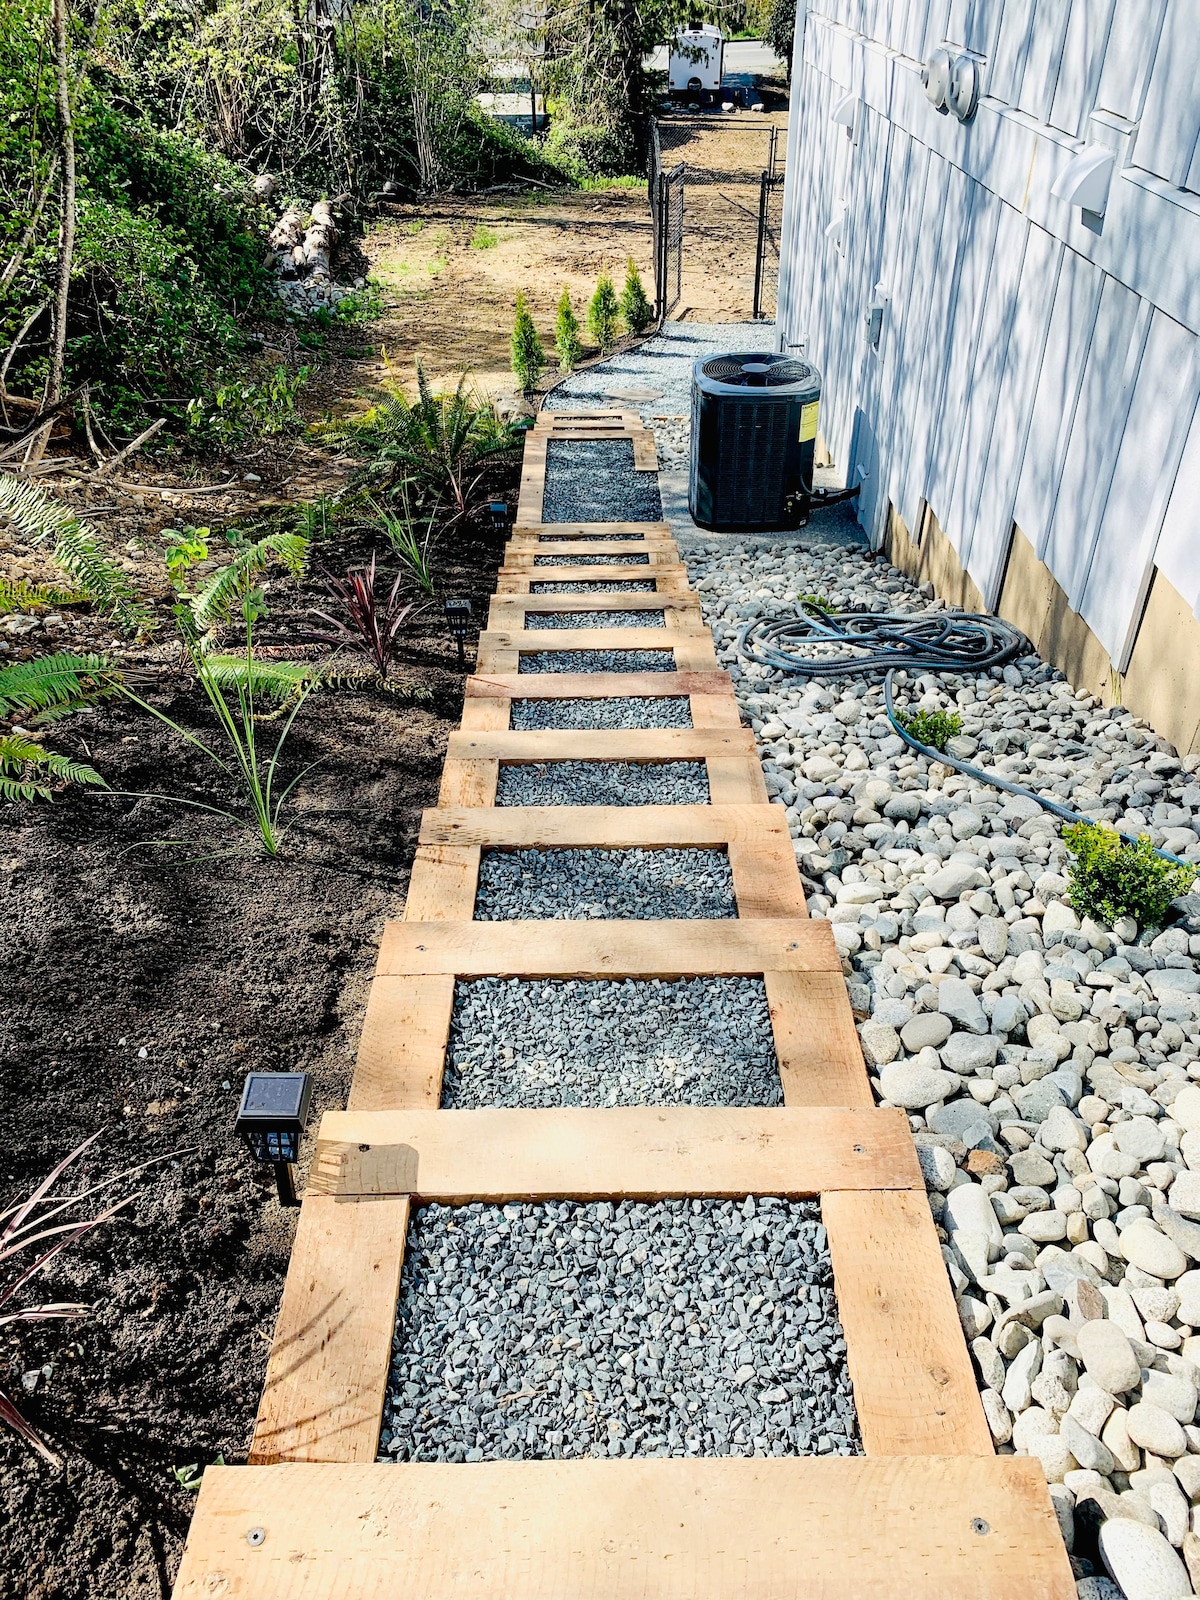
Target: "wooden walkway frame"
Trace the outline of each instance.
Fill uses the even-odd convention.
[[[247,1467],[207,1469],[174,1592],[176,1600],[225,1595],[245,1600],[866,1600],[895,1593],[918,1600],[1074,1600],[1074,1582],[1038,1461],[995,1455],[904,1113],[875,1108],[829,923],[808,918],[784,809],[769,803],[752,739],[692,603],[667,610],[691,629],[526,630],[529,611],[622,610],[633,597],[532,597],[526,588],[502,588],[465,695],[462,729],[450,738],[438,807],[424,813],[403,919],[385,926],[347,1109],[322,1118]],[[574,1460],[402,1465],[376,1462],[410,1208],[424,1202],[743,1196],[820,1196],[864,1452],[861,1457]],[[532,979],[760,975],[766,987],[784,1100],[779,1108],[439,1109],[455,981],[492,973]],[[483,850],[688,847],[727,850],[738,904],[736,918],[669,922],[476,922],[473,917]],[[711,792],[709,805],[495,807],[501,762],[704,760]],[[648,610],[688,591],[676,550],[662,525],[579,525],[552,568],[536,568],[546,440],[576,431],[561,412],[527,439],[522,501],[500,582],[614,571],[570,564],[570,553],[643,552],[678,586],[640,597]],[[513,731],[513,699],[686,696],[691,729]],[[519,673],[520,656],[539,649],[647,649],[655,632],[676,652],[672,673]],[[582,437],[611,426],[591,412],[573,419]]]

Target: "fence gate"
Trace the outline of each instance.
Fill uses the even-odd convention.
[[[776,312],[784,180],[784,173],[768,169],[761,174],[760,185],[753,307],[753,319],[758,320],[774,320]]]
[[[655,242],[656,314],[659,320],[669,315],[678,304],[682,293],[682,262],[684,231],[684,190],[685,164],[681,162],[673,168],[658,173],[654,208]]]

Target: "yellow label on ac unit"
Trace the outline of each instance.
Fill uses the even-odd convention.
[[[813,401],[802,406],[800,416],[799,441],[803,443],[815,439],[818,429],[819,401]]]

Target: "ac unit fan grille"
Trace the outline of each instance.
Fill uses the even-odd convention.
[[[811,381],[815,370],[805,363],[779,356],[746,354],[742,356],[721,356],[705,363],[702,370],[706,377],[726,384],[748,387],[774,387]],[[748,364],[757,369],[748,373],[744,370]]]

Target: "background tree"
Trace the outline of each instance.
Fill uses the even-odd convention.
[[[557,307],[556,319],[555,342],[560,370],[568,374],[574,370],[582,354],[582,346],[579,335],[579,324],[572,307],[569,288],[564,288]]]
[[[523,394],[535,389],[545,366],[545,351],[533,321],[524,292],[517,292],[514,325],[511,337],[512,368],[520,383]]]
[[[607,354],[613,349],[619,335],[620,306],[612,281],[607,275],[601,275],[597,281],[597,285],[588,309],[587,319],[589,332],[603,354]]]
[[[627,327],[631,332],[640,333],[654,321],[654,309],[647,296],[640,275],[631,256],[627,260],[626,275],[620,300],[620,310]]]

